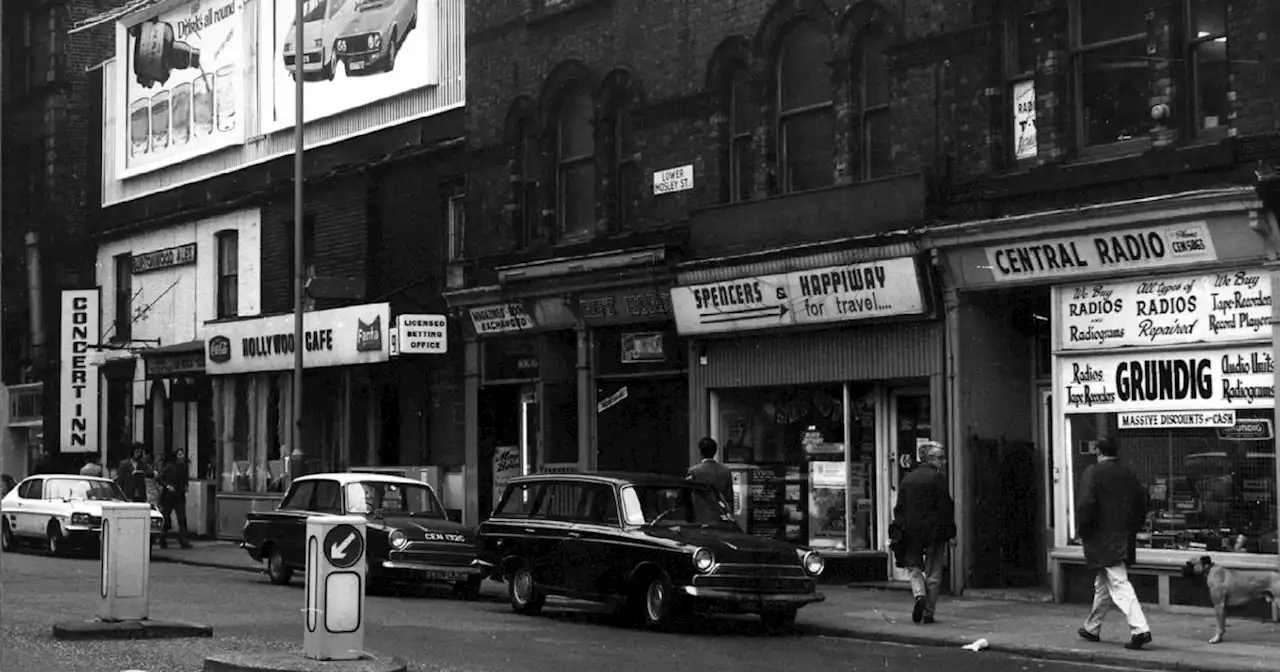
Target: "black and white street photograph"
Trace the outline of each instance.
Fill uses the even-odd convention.
[[[26,0],[0,4],[0,671],[13,672],[1280,672],[1280,410],[1280,2],[1273,0]]]

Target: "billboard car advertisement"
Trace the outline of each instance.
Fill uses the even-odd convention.
[[[292,126],[295,118],[295,93],[296,59],[301,52],[304,87],[304,119],[309,122],[438,83],[438,22],[440,0],[306,0],[303,15],[303,48],[296,47],[295,0],[265,0],[262,5],[262,46],[259,66],[264,130],[269,132]]]
[[[245,36],[248,15],[241,0],[193,0],[169,8],[137,22],[117,25],[117,62],[126,64],[122,71],[123,111],[118,117],[125,122],[117,126],[124,129],[120,174],[125,177],[168,166],[218,149],[243,143],[245,135]]]

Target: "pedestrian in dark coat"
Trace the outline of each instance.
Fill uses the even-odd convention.
[[[946,461],[945,450],[941,444],[932,442],[923,448],[923,462],[899,483],[897,502],[893,513],[899,536],[895,544],[895,563],[909,571],[914,600],[912,619],[915,623],[935,623],[934,615],[946,559],[947,546],[955,537],[954,502],[950,494],[945,468]]]
[[[709,437],[705,437],[699,443],[699,450],[702,458],[701,462],[692,466],[688,470],[689,478],[695,481],[710,484],[724,499],[726,504],[732,509],[734,503],[733,488],[733,477],[730,469],[715,460],[718,449],[717,441]]]
[[[1144,526],[1146,513],[1146,491],[1137,477],[1117,460],[1118,445],[1110,439],[1104,439],[1097,444],[1098,462],[1085,470],[1081,478],[1075,510],[1075,526],[1082,541],[1087,568],[1095,570],[1095,593],[1092,610],[1078,634],[1088,641],[1099,641],[1103,619],[1111,607],[1115,607],[1125,615],[1130,629],[1130,639],[1125,648],[1139,649],[1152,640],[1148,624],[1127,573],[1128,566],[1136,562],[1136,536]]]

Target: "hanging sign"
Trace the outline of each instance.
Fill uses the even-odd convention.
[[[472,308],[468,311],[477,334],[482,335],[521,331],[534,328],[535,324],[532,318],[520,303],[505,303]]]
[[[904,257],[874,262],[813,269],[782,274],[747,277],[707,284],[672,288],[672,303],[679,332],[684,335],[810,324],[828,323],[924,313],[925,302],[922,287],[914,258]]]
[[[1092,283],[1057,287],[1059,309],[1057,314],[1062,349],[1094,350],[1100,348],[1164,345],[1204,342],[1221,342],[1271,338],[1272,291],[1268,273],[1261,268],[1191,276],[1182,276],[1109,283]]]
[[[1274,408],[1274,362],[1271,347],[1266,345],[1133,354],[1115,352],[1102,354],[1064,357],[1059,358],[1059,377],[1066,413],[1092,413],[1154,411],[1214,411],[1244,408]]]
[[[1170,266],[1217,259],[1217,255],[1206,222],[1194,222],[1175,225],[1017,242],[988,248],[986,254],[995,281],[1024,281],[1038,278],[1057,277]]]
[[[396,325],[394,329],[397,354],[445,354],[447,350],[447,319],[445,315],[431,314],[405,314],[397,317]]]
[[[99,398],[100,374],[89,359],[90,350],[98,348],[101,336],[100,321],[100,291],[96,289],[82,290],[63,290],[61,297],[60,385],[60,417],[59,448],[62,453],[80,453],[97,454],[99,450]]]

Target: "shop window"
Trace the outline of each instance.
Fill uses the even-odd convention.
[[[1148,25],[1146,17],[1149,3],[1135,2],[1118,3],[1111,0],[1076,0],[1073,27],[1073,56],[1081,146],[1094,147],[1147,141],[1151,122],[1149,61],[1147,53]]]
[[[835,118],[831,80],[832,47],[830,38],[813,21],[798,21],[783,38],[779,52],[776,72],[778,149],[783,194],[829,186],[833,182],[834,166],[834,130]]]
[[[111,340],[115,342],[128,342],[132,339],[133,301],[132,274],[132,256],[128,253],[114,256],[114,323]]]
[[[1097,441],[1107,437],[1118,443],[1120,460],[1135,473],[1146,489],[1146,523],[1138,538],[1138,548],[1211,552],[1276,553],[1276,478],[1274,416],[1270,409],[1237,410],[1233,427],[1160,429],[1118,429],[1118,413],[1068,415],[1073,489],[1078,499],[1082,472],[1097,460],[1094,451]],[[1079,543],[1073,510],[1070,514],[1072,543]]]
[[[448,250],[447,261],[461,260],[465,255],[466,215],[466,193],[458,193],[448,197],[446,205],[446,216],[448,235]]]
[[[1187,20],[1187,45],[1190,80],[1189,85],[1195,133],[1201,136],[1209,136],[1226,126],[1229,113],[1228,95],[1230,90],[1226,14],[1226,0],[1186,0]]]
[[[891,81],[889,77],[888,62],[885,51],[888,45],[888,38],[880,30],[870,29],[858,38],[859,52],[859,88],[861,141],[859,154],[861,179],[868,180],[883,177],[892,173],[892,139],[890,128]]]
[[[728,122],[727,126],[728,172],[729,202],[739,202],[749,200],[752,195],[754,182],[753,135],[758,123],[757,107],[752,95],[749,71],[745,64],[740,64],[733,72],[729,80],[726,98]]]
[[[1036,69],[1035,17],[1028,14],[1034,4],[1029,0],[1016,0],[1007,4],[1004,18],[1005,58],[1004,62],[1005,88],[1008,97],[1007,116],[1010,127],[1007,137],[1011,148],[1007,156],[1015,162],[1033,159],[1038,155],[1038,140],[1036,128],[1036,91],[1034,78]]]
[[[877,541],[873,527],[876,465],[875,406],[869,394],[871,386],[849,385],[850,408],[844,407],[845,386],[840,384],[717,390],[719,417],[711,419],[718,425],[722,460],[734,470],[736,487],[734,513],[750,534],[773,537],[837,552],[876,549]],[[846,447],[846,425],[849,442]]]
[[[593,99],[583,88],[575,87],[568,90],[560,103],[557,133],[557,194],[559,233],[561,239],[578,239],[590,234],[595,229],[596,181]]]
[[[217,277],[216,281],[217,301],[217,318],[235,317],[238,313],[238,231],[234,230],[221,231],[216,235],[217,247]]]
[[[615,70],[607,75],[602,86],[603,91],[602,102],[607,114],[605,125],[607,133],[603,135],[608,141],[609,171],[608,177],[610,210],[609,223],[611,231],[623,230],[633,222],[639,198],[639,156],[636,145],[632,109],[636,102],[636,82],[626,70]]]

